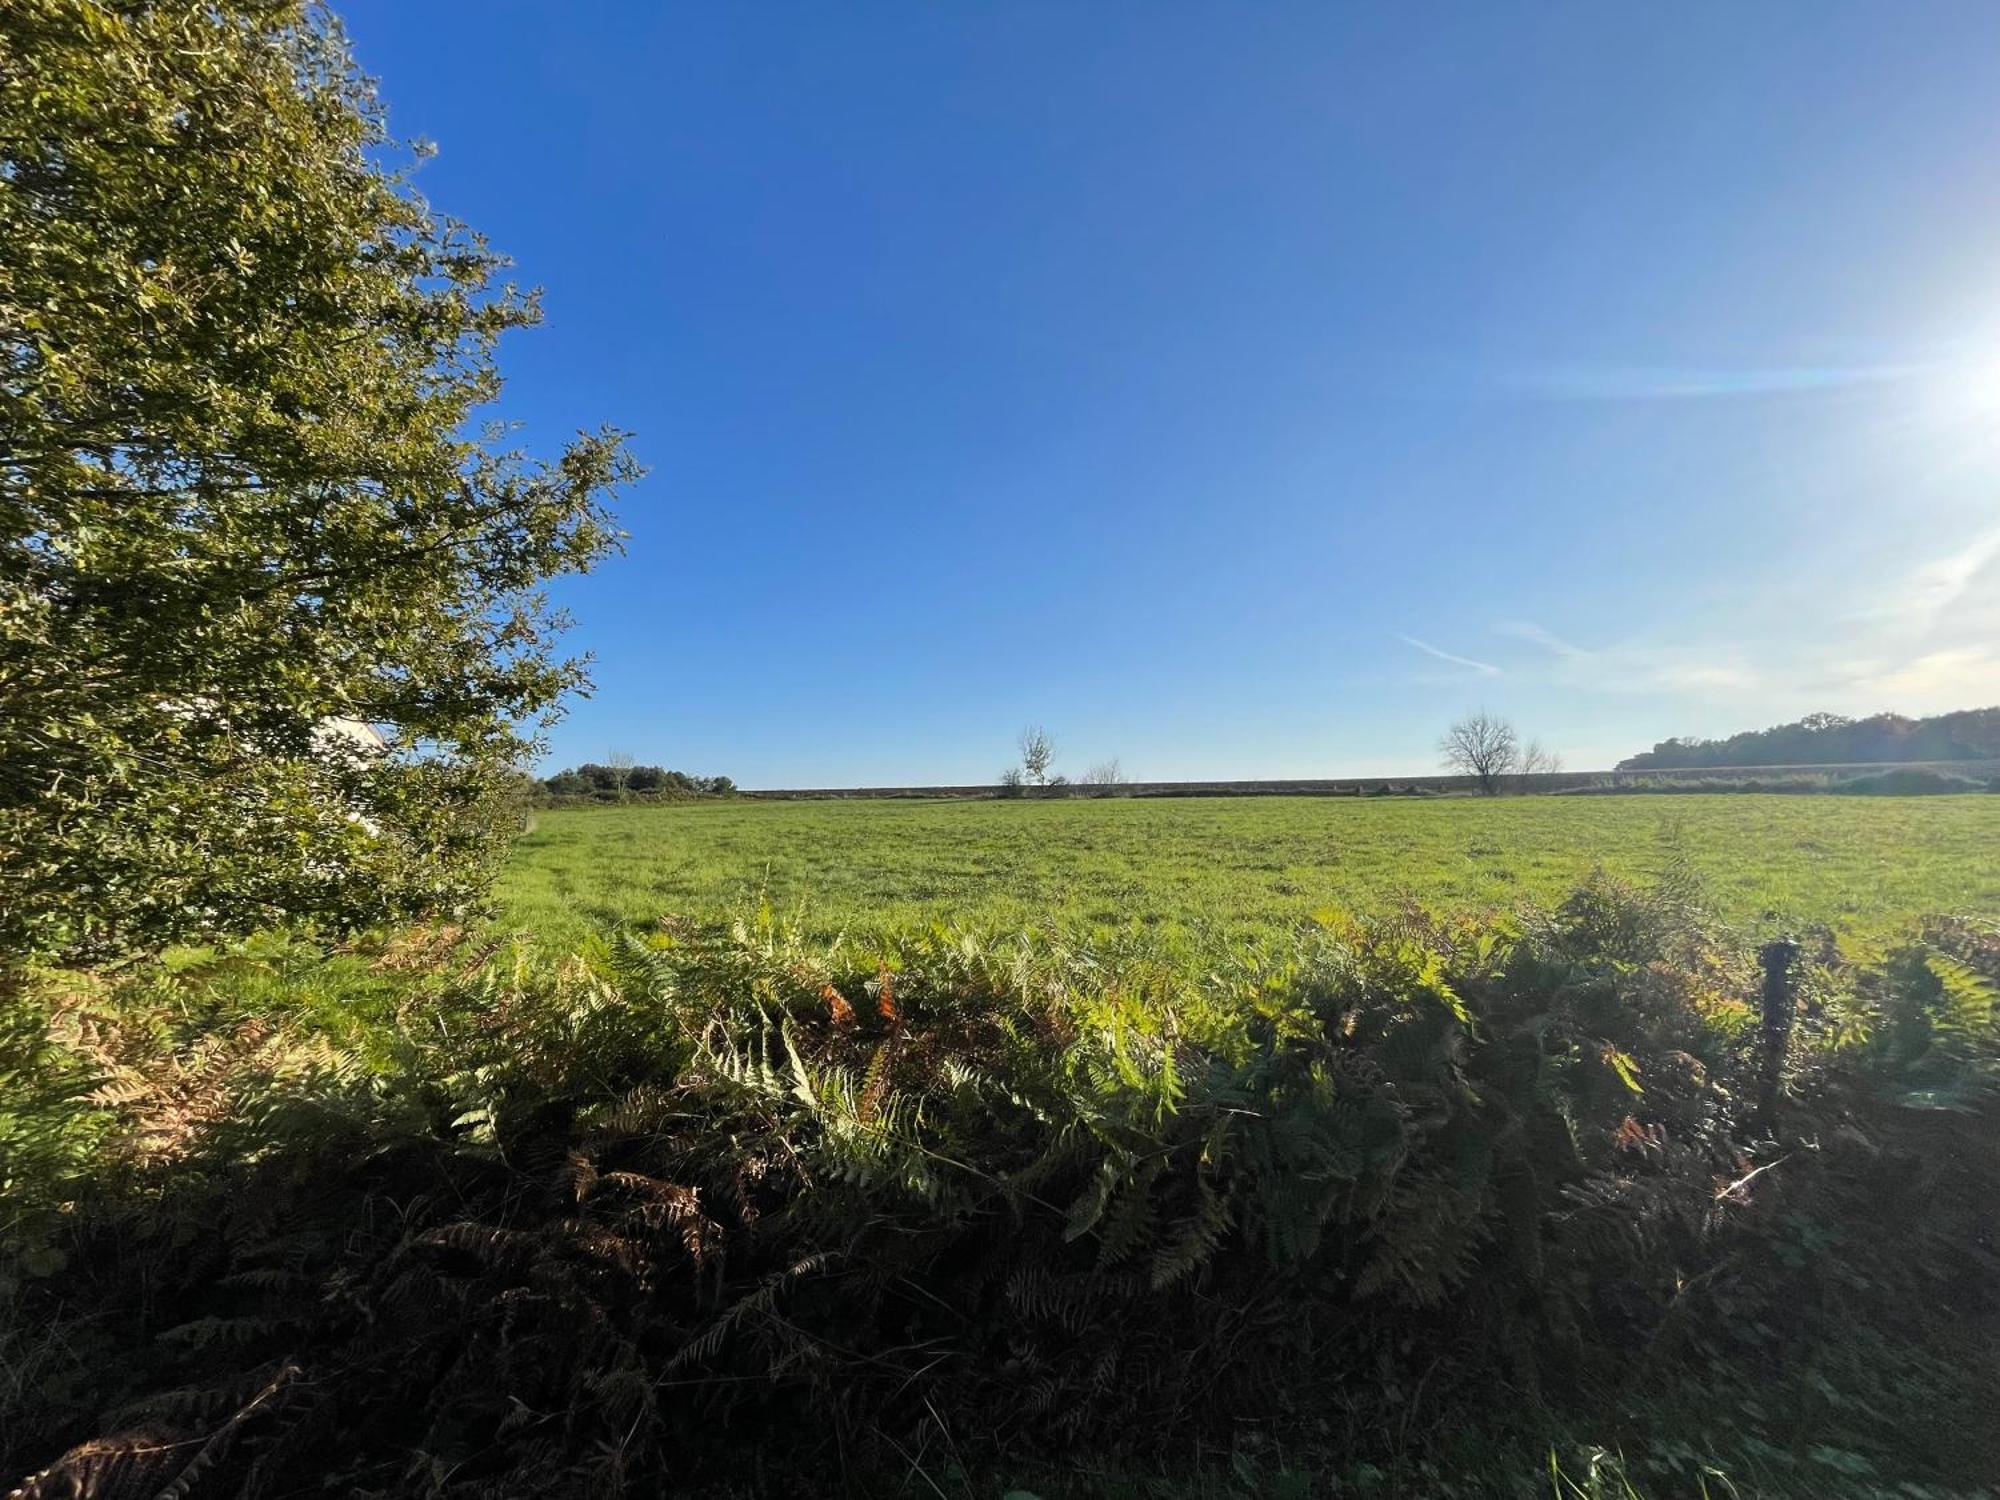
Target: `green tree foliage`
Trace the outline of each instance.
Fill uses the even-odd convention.
[[[653,765],[616,766],[587,763],[552,774],[539,783],[539,791],[546,797],[558,799],[586,799],[605,802],[674,800],[700,796],[729,795],[737,789],[729,776],[702,776]]]
[[[616,432],[582,435],[553,462],[530,462],[475,419],[499,389],[495,341],[538,317],[535,298],[498,279],[503,263],[476,234],[435,214],[415,191],[377,99],[329,15],[298,0],[13,0],[0,10],[0,953],[73,962],[300,915],[344,926],[465,900],[478,889],[500,834],[508,772],[581,671],[553,647],[562,622],[537,591],[549,576],[585,568],[616,544],[604,497],[635,471]],[[371,753],[328,719],[389,726],[391,747]]]
[[[1861,719],[1820,712],[1794,722],[1714,740],[1676,738],[1660,742],[1652,750],[1619,762],[1620,771],[1713,767],[1738,767],[2000,760],[2000,706],[1914,719],[1888,712]]]
[[[1056,748],[1055,738],[1041,725],[1029,725],[1022,730],[1018,742],[1021,755],[1021,766],[1026,779],[1038,786],[1048,785]]]

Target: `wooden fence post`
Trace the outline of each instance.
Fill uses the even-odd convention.
[[[1800,947],[1795,941],[1780,938],[1764,945],[1758,952],[1764,975],[1761,996],[1762,1030],[1762,1062],[1757,1109],[1757,1123],[1766,1135],[1775,1136],[1784,1072],[1795,1015],[1795,1007],[1792,966]]]

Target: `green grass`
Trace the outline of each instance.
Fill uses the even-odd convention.
[[[768,901],[822,931],[870,931],[940,919],[991,931],[1050,926],[1151,929],[1164,936],[1240,936],[1286,927],[1327,908],[1378,912],[1408,897],[1447,908],[1477,908],[1559,897],[1594,867],[1641,879],[1679,854],[1700,874],[1709,900],[1723,917],[1753,928],[1822,921],[1847,932],[1879,930],[1920,912],[2000,912],[2000,797],[1817,798],[1741,795],[1720,796],[1394,800],[1306,798],[948,802],[746,802],[543,812],[517,849],[499,888],[503,922],[564,946],[608,925],[651,924],[666,914],[701,918]]]
[[[1995,1199],[1995,933],[1934,926],[1923,950],[1810,954],[1778,1144],[1759,1110],[1754,937],[1819,920],[1866,935],[1929,911],[2000,915],[2000,797],[1844,798],[1743,795],[1587,798],[754,803],[543,812],[513,854],[491,930],[424,927],[340,945],[286,932],[0,995],[0,1035],[29,1061],[0,1102],[0,1149],[16,1184],[0,1221],[0,1478],[41,1464],[143,1393],[205,1391],[225,1414],[277,1369],[296,1368],[222,1464],[289,1463],[286,1482],[375,1489],[420,1470],[520,1492],[632,1492],[798,1493],[792,1452],[746,1460],[775,1422],[812,1435],[795,1460],[809,1478],[857,1463],[853,1493],[1210,1499],[1311,1494],[1617,1500],[1739,1493],[1864,1500],[1989,1500],[1996,1379],[1976,1206]],[[1594,888],[1569,916],[1531,923],[1337,923],[1263,946],[1320,911],[1557,902],[1596,868],[1638,878],[1687,866],[1732,934],[1679,904]],[[804,919],[603,942],[605,928],[744,914],[760,900]],[[993,935],[830,943],[937,920]],[[192,1452],[217,1429],[125,1449],[125,1487],[146,1455]],[[1049,928],[1110,930],[1099,944],[1022,940]],[[1760,1185],[1717,1199],[1717,1170]]]

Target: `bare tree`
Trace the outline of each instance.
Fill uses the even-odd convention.
[[[1054,737],[1040,725],[1030,725],[1021,732],[1018,742],[1025,776],[1039,786],[1047,785],[1056,749]]]
[[[1014,797],[1021,795],[1026,779],[1020,767],[1010,766],[1003,770],[999,779],[1000,792],[1001,796]]]
[[[625,800],[629,791],[632,770],[636,764],[635,756],[629,752],[617,751],[607,752],[606,765],[616,773],[617,792],[620,801]]]
[[[1482,709],[1455,722],[1438,742],[1439,753],[1446,767],[1475,778],[1482,793],[1492,795],[1498,791],[1503,778],[1516,768],[1520,760],[1518,735],[1510,722]]]
[[[1524,783],[1530,778],[1558,773],[1564,768],[1561,757],[1557,752],[1544,748],[1538,740],[1530,740],[1521,750],[1519,760],[1519,771]]]
[[[1130,781],[1117,756],[1092,765],[1081,778],[1081,784],[1096,787],[1108,787],[1126,784]]]

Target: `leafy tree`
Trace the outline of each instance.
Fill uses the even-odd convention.
[[[593,789],[580,770],[568,768],[542,781],[541,790],[547,794],[557,796],[580,796],[589,795]]]
[[[475,420],[500,389],[495,341],[538,318],[535,296],[498,279],[504,263],[478,236],[429,209],[332,17],[297,0],[13,0],[0,10],[0,951],[11,960],[79,961],[301,917],[344,928],[473,899],[506,835],[505,790],[542,724],[583,676],[554,646],[562,621],[537,590],[550,576],[586,569],[617,543],[604,500],[636,471],[615,431],[580,436],[552,462],[531,462]],[[390,727],[390,744],[370,750],[328,720]]]
[[[654,765],[636,765],[630,756],[612,755],[608,764],[587,763],[575,768],[562,770],[540,781],[539,788],[543,794],[556,797],[588,797],[604,801],[623,801],[630,797],[649,799],[733,793],[736,789],[732,779],[726,776],[699,776]]]
[[[1039,786],[1047,784],[1056,748],[1054,737],[1040,725],[1030,725],[1022,730],[1018,742],[1025,777]]]
[[[1972,761],[2000,759],[2000,707],[1956,711],[1918,720],[1887,712],[1860,719],[1828,713],[1812,713],[1795,722],[1740,733],[1718,740],[1675,738],[1657,743],[1652,750],[1619,762],[1619,770]]]
[[[1488,795],[1496,793],[1505,777],[1516,768],[1520,756],[1518,735],[1511,723],[1482,709],[1455,722],[1439,742],[1439,753],[1445,766],[1460,773],[1474,777],[1481,792]]]

